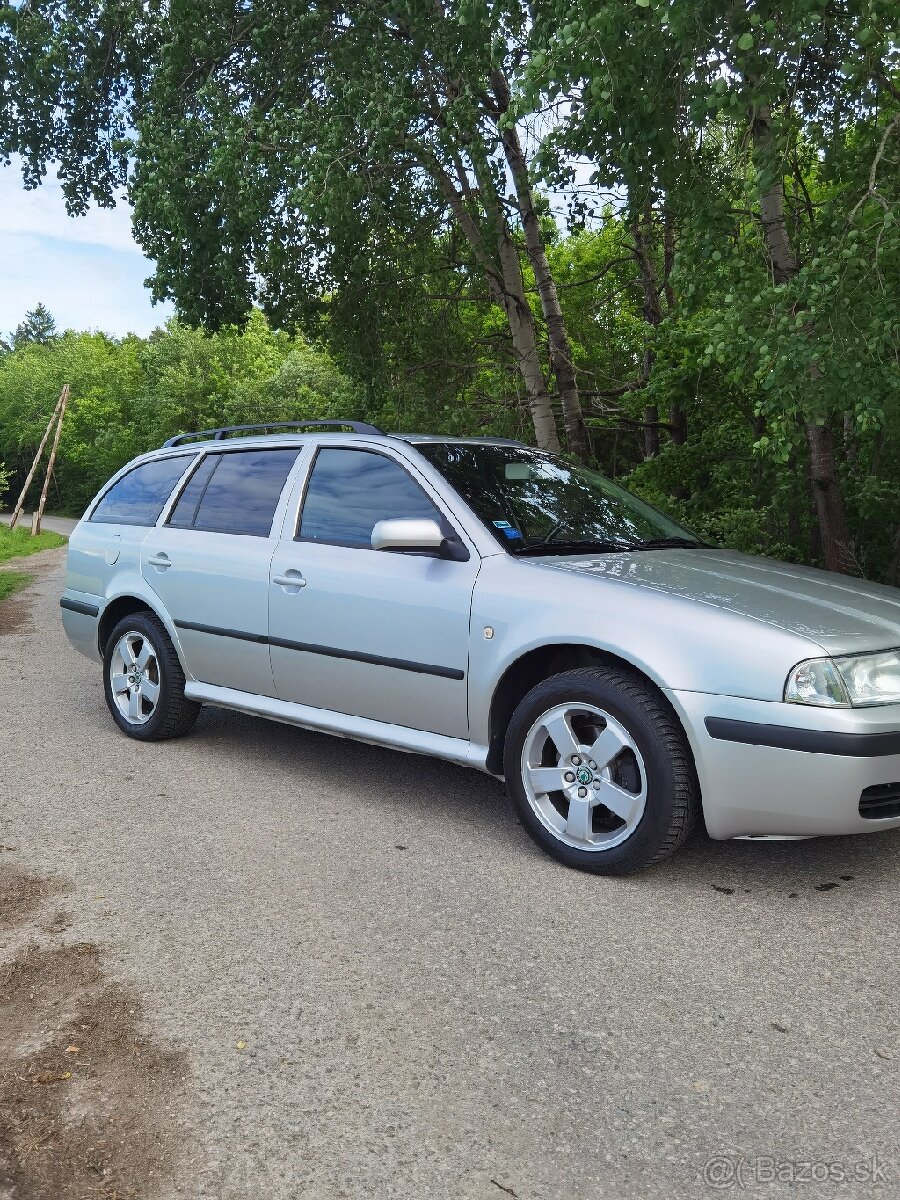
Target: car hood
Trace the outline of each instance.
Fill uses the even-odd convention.
[[[665,549],[586,556],[565,556],[531,560],[538,566],[654,591],[722,609],[804,637],[819,644],[829,654],[863,652],[900,646],[900,589],[814,569],[729,551],[693,549]]]

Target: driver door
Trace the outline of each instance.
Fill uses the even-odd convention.
[[[446,521],[436,502],[398,459],[379,450],[324,446],[317,449],[307,482],[297,528],[289,530],[278,545],[271,566],[269,608],[270,650],[277,695],[284,700],[459,738],[468,737],[467,688],[470,607],[480,559],[471,549],[468,561],[452,561],[430,553],[371,550],[371,529],[381,519],[413,517]]]

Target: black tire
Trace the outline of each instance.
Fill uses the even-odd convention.
[[[144,741],[157,741],[180,737],[190,732],[203,706],[186,698],[184,693],[185,677],[173,645],[161,621],[153,613],[142,611],[122,619],[114,628],[107,642],[104,654],[104,686],[107,705],[116,724],[127,736]],[[148,640],[153,650],[157,668],[154,672],[159,691],[153,712],[141,723],[133,722],[121,711],[113,693],[112,676],[112,662],[118,643],[128,634]]]
[[[700,812],[700,794],[692,755],[680,722],[661,696],[641,678],[625,669],[597,667],[569,671],[552,677],[532,688],[515,710],[505,738],[504,764],[507,787],[525,830],[544,851],[567,866],[599,874],[624,875],[651,865],[667,857],[686,839]],[[557,837],[532,807],[523,778],[523,753],[527,738],[538,722],[556,706],[588,704],[613,717],[631,737],[643,760],[646,783],[645,807],[631,834],[617,845],[595,849],[578,849]],[[565,815],[565,793],[558,792],[553,801]],[[632,754],[633,770],[641,771]],[[611,825],[618,819],[610,815]]]

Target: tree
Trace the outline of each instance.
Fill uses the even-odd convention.
[[[900,580],[900,328],[900,84],[893,7],[885,0],[754,0],[744,5],[707,0],[410,0],[339,4],[278,0],[213,0],[202,8],[153,0],[64,0],[0,8],[0,149],[21,154],[29,187],[58,162],[71,211],[113,201],[129,183],[140,240],[156,260],[155,293],[172,296],[187,321],[222,331],[213,338],[180,324],[137,349],[142,387],[122,408],[100,389],[93,415],[113,458],[134,435],[249,413],[360,415],[384,426],[524,436],[587,456],[702,532],[734,547]],[[327,362],[307,343],[260,326],[257,303],[281,330],[300,328],[331,352]],[[0,410],[0,453],[15,467],[10,431]],[[43,368],[37,358],[15,377],[24,394]],[[565,194],[570,200],[566,234],[549,211]]]
[[[34,309],[27,312],[24,319],[17,327],[10,340],[9,348],[18,349],[27,344],[49,345],[57,336],[57,329],[55,320],[50,311],[40,302]]]
[[[700,278],[717,270],[722,288],[706,361],[731,362],[733,374],[754,396],[758,451],[787,463],[805,455],[824,561],[834,570],[853,569],[857,558],[849,533],[835,439],[843,434],[852,366],[866,378],[849,425],[855,439],[894,404],[898,339],[895,321],[900,262],[896,154],[900,118],[900,89],[893,80],[898,55],[888,0],[797,0],[734,5],[702,0],[675,6],[640,0],[633,6],[594,0],[542,0],[537,9],[526,111],[536,107],[542,96],[567,102],[545,148],[544,162],[564,176],[575,152],[594,158],[597,181],[625,190],[635,222],[650,205],[676,215],[681,247],[674,266],[683,295],[699,297]],[[866,322],[842,320],[860,304],[860,274],[870,277]]]
[[[505,317],[539,444],[558,449],[559,441],[546,374],[548,362],[556,385],[569,447],[583,458],[590,453],[563,315],[552,276],[522,133],[511,111],[511,90],[522,60],[529,13],[520,0],[468,0],[464,3],[412,0],[396,10],[387,4],[218,3],[172,10],[116,0],[95,7],[73,0],[46,10],[7,11],[6,25],[17,92],[62,116],[42,124],[24,108],[14,110],[7,146],[25,155],[26,179],[35,183],[51,158],[57,158],[75,211],[91,197],[111,203],[133,153],[137,237],[156,262],[155,294],[173,296],[186,318],[216,324],[244,319],[255,301],[285,324],[304,316],[307,286],[319,293],[338,289],[356,258],[390,254],[399,241],[454,229],[467,245],[467,256]],[[534,275],[543,333],[524,289],[523,252]],[[49,60],[58,69],[42,72],[34,65]]]
[[[156,447],[175,433],[213,426],[268,421],[364,416],[360,393],[325,353],[300,338],[272,331],[260,313],[253,312],[242,330],[227,326],[214,335],[172,321],[146,339],[131,336],[118,340],[99,333],[65,333],[47,345],[29,343],[0,358],[0,457],[9,467],[14,485],[22,483],[63,383],[71,384],[71,399],[62,431],[54,480],[57,503],[77,513],[115,471],[137,454]]]

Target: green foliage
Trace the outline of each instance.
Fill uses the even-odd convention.
[[[351,3],[343,7],[216,0],[202,7],[117,0],[0,6],[0,151],[21,154],[29,187],[58,162],[71,211],[112,201],[128,181],[139,239],[155,261],[154,294],[173,297],[185,321],[146,341],[71,334],[0,357],[0,453],[18,478],[64,380],[73,384],[73,415],[63,436],[58,499],[77,508],[120,461],[180,428],[292,416],[361,416],[387,427],[533,437],[528,408],[536,388],[563,409],[558,332],[529,228],[545,254],[598,463],[704,534],[733,547],[803,561],[833,561],[836,536],[863,573],[900,583],[900,81],[896,6],[888,0],[759,0],[740,6],[711,0],[534,0],[406,0],[398,7]],[[569,197],[568,224],[553,220],[546,197],[526,197],[538,177],[556,203]],[[515,315],[532,327],[532,375],[526,381]],[[506,154],[515,133],[531,155],[522,183]],[[821,433],[835,452],[812,478]]]
[[[639,398],[663,412],[683,407],[690,435],[684,446],[663,442],[662,454],[637,466],[632,481],[657,500],[676,504],[683,519],[735,546],[803,559],[818,557],[822,528],[810,511],[809,429],[824,428],[836,447],[837,478],[850,526],[850,553],[864,573],[900,581],[900,531],[898,395],[900,352],[900,96],[895,6],[884,0],[797,0],[730,6],[704,0],[683,4],[616,5],[599,0],[543,0],[537,7],[522,102],[526,109],[564,101],[540,149],[545,178],[557,186],[571,185],[578,156],[592,161],[596,186],[617,189],[625,222],[664,211],[678,232],[669,286],[675,300],[646,341],[652,364]]]
[[[14,477],[12,490],[21,485],[63,384],[70,383],[71,397],[62,432],[50,500],[52,506],[79,513],[107,478],[135,455],[157,446],[174,433],[219,425],[356,415],[362,411],[358,392],[326,354],[303,339],[272,331],[260,314],[254,314],[243,331],[228,327],[213,336],[173,321],[146,339],[130,336],[119,341],[101,334],[68,332],[47,346],[28,344],[0,359],[0,451]]]
[[[51,163],[59,166],[68,208],[73,213],[84,213],[91,201],[111,207],[127,178],[128,150],[133,133],[130,121],[131,100],[141,93],[147,72],[152,69],[164,8],[162,0],[113,0],[99,5],[89,0],[73,0],[64,4],[0,3],[0,151],[21,156],[26,187],[38,187]]]
[[[19,526],[12,530],[4,525],[0,525],[0,563],[5,563],[11,559],[27,556],[44,550],[56,548],[66,544],[67,539],[51,531],[43,531],[35,537],[31,536],[30,530]]]

